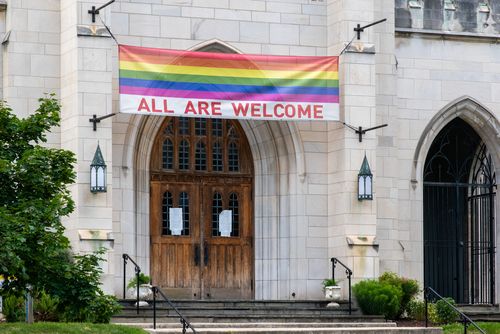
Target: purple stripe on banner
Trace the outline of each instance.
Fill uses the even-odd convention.
[[[155,88],[134,87],[120,85],[120,94],[140,95],[149,96],[185,98],[198,99],[205,99],[241,101],[266,101],[301,102],[324,103],[338,103],[339,99],[338,95],[324,95],[302,94],[252,94],[228,92],[211,92],[197,91],[175,90]]]

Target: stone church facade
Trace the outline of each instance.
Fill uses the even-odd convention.
[[[48,146],[69,149],[77,155],[77,182],[70,187],[77,207],[72,215],[63,220],[75,252],[87,252],[102,246],[109,248],[103,281],[106,291],[121,296],[123,273],[122,253],[129,254],[156,282],[185,298],[314,299],[322,297],[321,281],[331,275],[331,257],[336,257],[352,269],[354,281],[375,277],[388,270],[424,282],[465,303],[496,303],[499,299],[500,261],[494,250],[500,241],[496,216],[500,207],[500,199],[494,195],[500,163],[500,1],[382,0],[118,0],[101,10],[94,23],[88,11],[107,2],[103,0],[0,0],[0,29],[3,36],[0,96],[22,117],[37,107],[37,99],[47,92],[54,92],[62,102],[62,123],[49,137]],[[161,151],[158,146],[171,121],[178,129],[181,121],[163,117],[119,114],[117,45],[102,23],[107,24],[119,44],[195,51],[304,56],[340,55],[339,65],[340,97],[340,122],[227,121],[225,126],[234,130],[240,141],[240,163],[248,167],[241,175],[174,171],[166,174],[159,165]],[[173,194],[173,206],[181,206],[183,194],[190,194],[190,233],[196,241],[181,249],[171,246],[179,242],[159,231],[166,191]],[[210,231],[210,210],[215,206],[211,190],[220,188],[221,205],[239,209],[243,252],[234,245],[223,246]],[[90,167],[98,142],[107,165],[107,193],[90,193]],[[373,200],[358,201],[357,176],[365,154],[374,177]],[[342,122],[356,127],[371,128],[385,123],[389,126],[366,132],[361,138]],[[387,21],[365,29],[358,39],[353,30],[358,23],[362,26],[386,17]],[[90,117],[117,114],[101,121],[94,132]],[[240,195],[238,204],[230,199],[235,193]],[[343,270],[338,269],[336,276],[343,278]]]

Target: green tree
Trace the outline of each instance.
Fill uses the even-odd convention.
[[[73,183],[75,179],[73,165],[76,161],[73,153],[69,151],[44,147],[39,144],[46,142],[46,134],[54,126],[58,126],[60,119],[60,105],[53,95],[39,100],[40,106],[33,114],[23,119],[18,118],[4,102],[0,103],[0,242],[2,249],[0,253],[0,275],[13,278],[4,282],[2,290],[21,293],[28,284],[37,289],[43,285],[42,278],[47,278],[61,272],[62,263],[58,260],[63,252],[69,248],[69,241],[64,235],[64,228],[61,222],[61,217],[70,214],[75,206],[66,185]]]
[[[0,102],[0,273],[5,279],[0,291],[1,296],[14,296],[23,294],[27,287],[31,286],[35,297],[46,292],[59,300],[60,311],[64,320],[75,321],[107,322],[112,314],[116,312],[119,308],[114,297],[104,295],[100,288],[99,281],[102,271],[99,265],[105,250],[102,249],[93,254],[75,256],[71,254],[70,243],[65,234],[60,218],[73,212],[74,204],[67,186],[76,180],[73,165],[76,161],[73,153],[66,150],[49,148],[41,145],[46,139],[46,133],[60,122],[60,105],[53,95],[39,100],[40,106],[33,114],[23,119],[16,117],[8,105]]]

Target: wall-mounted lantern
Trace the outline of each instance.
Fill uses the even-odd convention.
[[[360,170],[358,174],[358,200],[373,200],[373,175],[371,172],[369,164],[365,154]]]
[[[103,158],[99,144],[98,145],[94,155],[92,162],[90,166],[90,190],[92,193],[105,192],[107,191],[106,186],[106,169],[107,167]]]

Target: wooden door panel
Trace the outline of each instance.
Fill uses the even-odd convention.
[[[150,172],[151,197],[150,201],[151,271],[153,283],[160,286],[171,296],[178,298],[253,298],[253,229],[252,204],[253,165],[250,148],[243,129],[237,121],[219,119],[166,117],[158,130],[151,153]],[[189,232],[184,225],[181,236],[175,236],[175,229],[170,228],[170,208],[179,207],[181,201],[179,196],[182,192],[189,193]],[[217,230],[219,209],[231,209],[232,215],[238,218],[230,237],[222,237],[222,233]],[[213,191],[219,192],[222,198],[219,206],[213,205]],[[230,199],[230,194],[238,194],[238,201],[237,213]]]
[[[200,206],[199,197],[199,188],[196,184],[182,183],[171,183],[151,182],[151,241],[152,245],[151,270],[153,283],[159,286],[170,296],[174,298],[200,298],[200,266],[194,263],[195,248],[199,243],[200,236],[199,225],[199,210],[194,209]],[[187,207],[183,208],[183,212],[189,212],[188,223],[182,231],[188,235],[169,235],[163,219],[164,211],[168,210],[163,201],[164,194],[168,192],[172,199],[172,207],[181,207],[182,203],[181,196],[187,196]]]
[[[204,215],[205,225],[204,241],[207,245],[208,255],[208,264],[203,268],[204,295],[213,298],[252,298],[253,292],[252,288],[253,276],[253,256],[251,214],[250,185],[237,185],[206,184],[203,192],[204,204],[204,212],[212,212],[212,200],[216,192],[223,195],[223,209],[228,209],[230,194],[238,194],[238,232],[236,236],[227,237],[215,236],[213,230],[213,215]]]

